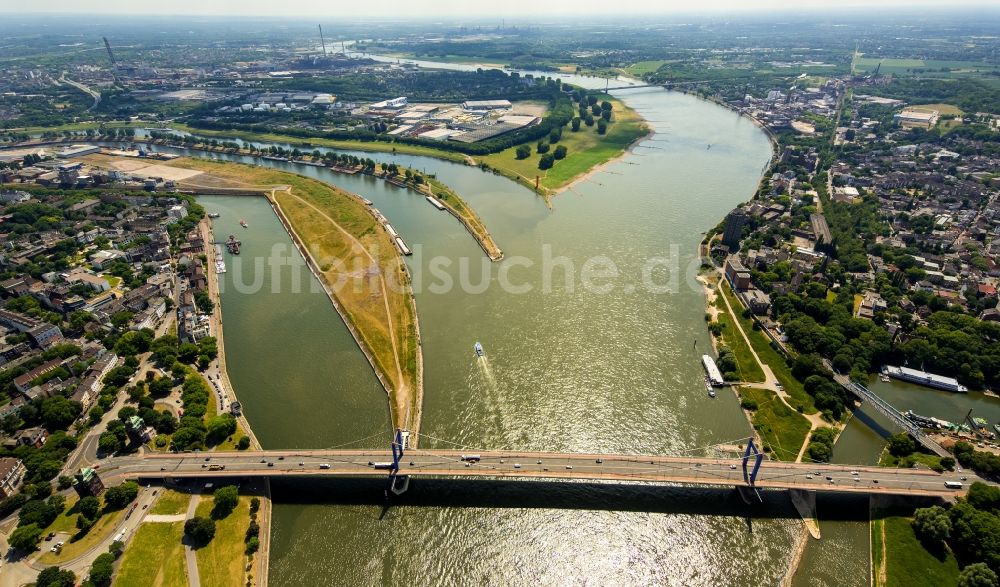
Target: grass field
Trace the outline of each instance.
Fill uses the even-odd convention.
[[[173,515],[185,513],[192,496],[189,494],[176,491],[169,489],[162,489],[155,503],[151,508],[149,514],[168,515]]]
[[[203,587],[238,587],[244,584],[245,546],[244,538],[249,524],[249,498],[241,495],[238,506],[226,518],[216,521],[216,535],[209,544],[196,550],[200,580]],[[210,517],[214,501],[209,497],[202,497],[195,514],[199,516]]]
[[[885,551],[885,583],[877,580],[875,584],[884,587],[952,587],[958,584],[959,567],[953,554],[945,549],[938,555],[929,552],[915,535],[909,518],[897,516],[874,519],[872,528],[873,540],[873,553],[879,553],[872,559],[881,563],[882,535],[884,531]],[[875,576],[878,577],[878,566],[873,566],[876,570]]]
[[[740,380],[746,382],[765,382],[765,374],[753,356],[750,349],[745,340],[740,334],[731,316],[726,311],[719,311],[718,322],[723,325],[722,335],[723,343],[732,351],[737,363]]]
[[[922,452],[915,452],[903,458],[898,458],[893,455],[886,449],[881,454],[879,462],[879,466],[890,467],[899,467],[904,465],[903,461],[908,459],[932,469],[943,470],[941,466],[941,457],[935,455]]]
[[[183,521],[172,523],[142,523],[128,544],[113,582],[116,587],[146,586],[167,587],[184,587],[188,586],[184,552],[182,543],[183,531]]]
[[[53,532],[57,533],[64,532],[72,535],[78,531],[76,527],[77,513],[71,513],[72,509],[79,500],[79,498],[75,493],[67,496],[67,498],[64,511],[57,517],[49,527],[43,529],[43,534],[47,535],[48,533]],[[43,546],[47,544],[52,545],[42,541]]]
[[[756,402],[758,407],[753,413],[752,422],[755,429],[760,435],[765,445],[770,447],[772,456],[780,461],[795,461],[799,452],[809,433],[810,423],[805,417],[786,406],[774,392],[757,388],[741,387],[739,391],[742,398],[750,399]]]
[[[818,411],[814,404],[814,400],[804,389],[803,384],[793,376],[782,354],[770,346],[770,341],[765,334],[758,330],[754,330],[752,320],[740,316],[736,317],[742,325],[753,348],[761,360],[768,365],[789,396],[790,402],[796,409],[800,409],[803,413],[812,414]],[[720,289],[727,298],[734,311],[743,307],[727,283],[723,282]]]
[[[535,178],[539,176],[539,186],[547,193],[552,193],[597,166],[619,156],[632,143],[650,131],[638,114],[619,101],[607,96],[599,96],[600,100],[608,99],[613,104],[613,118],[606,135],[598,135],[597,126],[589,127],[582,124],[578,132],[573,132],[569,126],[564,127],[561,140],[550,148],[554,150],[557,145],[565,146],[568,152],[566,158],[556,162],[552,168],[543,171],[538,169],[539,156],[532,145],[532,155],[519,161],[516,157],[516,148],[512,147],[500,152],[477,158],[510,177],[534,187]]]
[[[117,528],[125,516],[127,509],[109,513],[100,517],[86,534],[78,540],[68,540],[59,554],[45,551],[39,559],[40,563],[49,565],[60,564],[65,561],[73,559],[81,555],[111,535]],[[74,524],[73,529],[75,530],[76,514],[71,517]]]
[[[631,65],[626,68],[627,73],[634,76],[640,77],[648,73],[652,73],[658,71],[661,66],[671,61],[663,60],[649,60],[647,61],[641,61]]]
[[[895,74],[900,75],[913,74],[915,69],[924,71],[918,72],[921,76],[936,77],[952,77],[966,75],[977,76],[1000,70],[1000,66],[983,62],[906,59],[869,57],[860,57],[855,62],[855,67],[858,72],[872,72],[881,63],[879,74]],[[944,67],[949,71],[941,71]]]
[[[921,104],[907,107],[907,109],[912,110],[928,112],[936,110],[941,115],[949,115],[960,116],[964,114],[962,110],[956,106],[950,104],[938,103],[934,103],[932,104]]]

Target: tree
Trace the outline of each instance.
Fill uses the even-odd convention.
[[[213,301],[206,291],[197,291],[194,295],[197,308],[201,313],[208,314],[213,312],[215,306]]]
[[[220,488],[215,491],[213,495],[213,504],[212,517],[216,519],[222,519],[229,515],[235,508],[238,504],[239,496],[237,487],[233,485],[229,485]]]
[[[98,556],[94,561],[91,567],[89,575],[89,579],[95,586],[105,586],[110,584],[114,569],[115,556],[110,553],[105,553]]]
[[[168,395],[174,386],[172,379],[168,377],[160,377],[155,379],[148,385],[149,393],[151,396],[159,398]]]
[[[57,484],[58,489],[61,490],[69,489],[73,483],[73,479],[68,476],[62,475],[58,477]]]
[[[57,518],[62,511],[62,507],[55,507],[55,503],[39,500],[31,500],[23,505],[19,513],[19,526],[35,525],[41,528],[46,528]]]
[[[255,514],[259,510],[260,504],[260,500],[257,496],[250,499],[250,511],[251,515]]]
[[[185,522],[184,529],[184,533],[192,539],[196,544],[203,545],[207,544],[214,538],[215,532],[215,522],[210,518],[199,516],[195,516]]]
[[[48,567],[40,572],[35,583],[36,587],[73,587],[76,583],[76,576],[72,571],[59,569],[58,567]]]
[[[91,519],[95,519],[100,509],[100,501],[95,497],[91,496],[87,496],[80,499],[77,503],[75,508],[77,512]]]
[[[958,582],[958,587],[998,587],[1000,584],[997,574],[992,571],[985,563],[974,563],[965,567],[960,574]]]
[[[1000,488],[982,483],[974,482],[970,487],[969,491],[966,497],[966,501],[976,509],[985,511],[1000,509]]]
[[[247,450],[250,446],[250,442],[251,442],[249,437],[243,434],[240,438],[236,447],[240,450]]]
[[[531,149],[526,145],[521,145],[516,148],[515,153],[516,159],[521,160],[528,158],[531,154]]]
[[[549,151],[550,145],[543,141],[539,141],[536,146],[536,151],[540,154],[544,154]]]
[[[917,536],[922,540],[929,543],[936,544],[948,539],[951,532],[951,521],[946,511],[941,506],[933,506],[926,508],[920,508],[915,511],[912,525]]]
[[[193,343],[184,343],[179,346],[178,351],[178,360],[184,363],[189,364],[194,363],[199,353],[199,346]]]
[[[204,446],[205,434],[204,432],[196,428],[184,426],[178,429],[171,437],[173,448],[176,450],[192,450],[196,448],[201,448]]]
[[[603,118],[597,120],[597,133],[601,135],[606,134],[608,122]]]
[[[108,509],[121,509],[125,507],[137,497],[139,490],[138,484],[133,481],[126,481],[117,486],[107,489],[104,496],[105,504]]]
[[[582,119],[578,116],[574,117],[571,121],[571,130],[574,132],[578,132],[580,129]]]
[[[41,414],[44,426],[50,431],[64,430],[82,413],[82,406],[77,402],[72,402],[62,395],[57,395],[43,400],[41,407]]]
[[[206,441],[210,444],[217,444],[235,432],[236,428],[236,422],[234,417],[230,414],[224,413],[210,419],[207,424]]]
[[[538,164],[538,168],[541,170],[546,170],[551,168],[554,164],[554,158],[552,154],[547,153],[541,157]]]
[[[7,541],[11,547],[21,550],[32,551],[35,549],[42,535],[42,529],[36,524],[32,523],[16,528]]]
[[[891,455],[898,457],[903,457],[911,454],[916,450],[916,446],[910,435],[904,432],[905,433],[899,433],[889,438],[888,449]]]
[[[259,538],[256,536],[251,536],[246,542],[246,554],[251,555],[255,553],[259,548]]]
[[[98,449],[103,454],[112,454],[121,451],[125,446],[124,441],[111,431],[106,431],[100,435],[98,443]]]
[[[561,160],[565,158],[567,154],[567,148],[563,145],[559,145],[554,149],[553,156],[555,160]]]

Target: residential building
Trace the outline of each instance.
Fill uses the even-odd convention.
[[[727,260],[725,266],[725,276],[731,287],[738,292],[746,290],[751,286],[751,276],[749,271],[743,265],[738,258],[734,256],[730,256]]]
[[[726,221],[722,238],[723,244],[733,247],[738,246],[742,236],[743,227],[746,223],[748,217],[742,209],[735,209],[727,215]]]
[[[0,459],[0,497],[5,498],[15,494],[25,475],[25,467],[21,460],[16,458],[5,457]]]

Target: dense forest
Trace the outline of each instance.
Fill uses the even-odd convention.
[[[474,71],[393,71],[381,72],[377,75],[365,74],[355,74],[333,77],[294,78],[277,83],[273,88],[283,90],[296,90],[331,93],[343,101],[378,101],[405,95],[411,101],[436,102],[460,102],[467,100],[507,99],[512,101],[533,99],[550,100],[561,88],[559,81],[546,78],[523,77],[516,73],[509,74],[498,69],[481,69]]]

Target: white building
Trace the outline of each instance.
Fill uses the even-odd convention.
[[[398,109],[406,106],[407,102],[407,97],[398,97],[393,99],[383,101],[371,104],[370,109]]]
[[[168,223],[174,223],[179,221],[184,218],[187,214],[186,208],[182,205],[176,205],[171,207],[167,210]]]
[[[482,110],[509,109],[513,106],[509,100],[481,100],[479,101],[466,101],[462,103],[462,108],[465,110],[471,110],[475,111]]]

